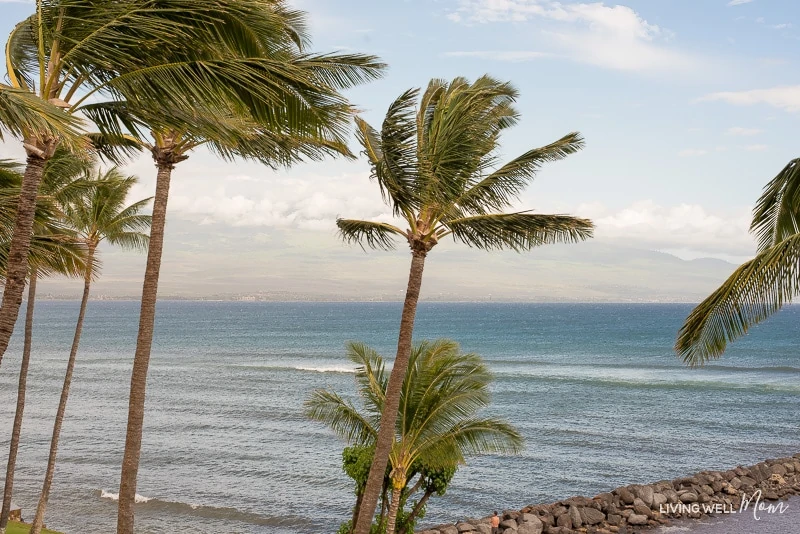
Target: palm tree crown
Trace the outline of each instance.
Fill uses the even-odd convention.
[[[418,474],[423,478],[423,469],[434,470],[463,464],[466,456],[489,453],[518,453],[523,445],[522,436],[510,425],[501,419],[480,417],[477,413],[490,403],[489,385],[494,378],[478,355],[462,353],[454,341],[441,339],[417,344],[412,351],[402,390],[399,416],[396,423],[394,443],[390,457],[390,477],[393,487],[392,505],[389,512],[389,532],[393,532],[394,522],[403,494],[412,478]],[[349,359],[357,365],[356,378],[362,409],[333,391],[317,390],[306,403],[306,415],[329,426],[335,433],[351,444],[372,445],[376,441],[388,383],[384,360],[376,351],[361,343],[349,343],[347,349]]]
[[[723,284],[692,311],[679,332],[675,347],[677,354],[689,365],[696,366],[721,356],[729,342],[745,334],[751,326],[763,321],[793,299],[800,291],[800,158],[790,162],[765,188],[754,209],[750,230],[756,236],[758,244],[757,255],[737,268]]]
[[[409,225],[405,231],[391,224],[344,219],[336,221],[345,241],[382,249],[393,248],[396,236],[406,239],[413,250],[428,251],[444,237],[449,236],[470,246],[487,250],[505,248],[518,251],[553,242],[573,242],[592,237],[591,221],[563,215],[542,215],[529,212],[497,213],[510,207],[544,162],[556,161],[583,148],[583,141],[578,133],[571,133],[551,144],[531,150],[498,167],[497,153],[501,131],[517,123],[518,114],[512,105],[518,92],[509,84],[484,76],[472,83],[459,77],[449,83],[439,79],[431,81],[415,111],[418,90],[408,90],[390,106],[380,132],[361,119],[356,120],[359,140],[371,165],[372,173],[393,213]]]

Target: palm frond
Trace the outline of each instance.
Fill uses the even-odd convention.
[[[0,84],[0,140],[4,139],[1,132],[5,131],[22,138],[32,135],[61,139],[63,145],[76,152],[88,144],[81,137],[84,124],[82,120],[66,113],[60,108],[40,98],[36,95],[28,91]]]
[[[527,250],[542,245],[556,243],[572,243],[584,240],[592,237],[594,227],[591,221],[566,215],[547,215],[522,212],[518,213],[478,215],[441,222],[447,229],[441,236],[451,234],[455,239],[473,247],[488,250],[508,248],[516,251]]]
[[[349,219],[343,219],[339,218],[336,222],[341,237],[346,243],[357,244],[364,249],[365,245],[373,249],[390,250],[395,247],[394,236],[405,236],[404,232],[392,224]]]
[[[304,413],[308,418],[325,424],[341,437],[349,443],[368,444],[375,441],[377,432],[372,423],[360,414],[353,404],[343,399],[337,393],[324,390],[315,390],[304,405]]]
[[[584,141],[578,132],[573,132],[552,143],[542,147],[533,149],[512,160],[487,176],[483,178],[478,177],[469,184],[465,192],[452,202],[457,208],[469,214],[483,214],[508,208],[521,192],[533,179],[535,175],[544,163],[558,161],[582,149],[584,145]]]
[[[745,334],[751,326],[757,324],[776,312],[785,304],[791,302],[800,289],[800,234],[796,234],[760,252],[756,257],[740,266],[723,284],[692,311],[679,332],[675,347],[678,356],[691,366],[702,365],[710,359],[719,358],[729,342]]]
[[[750,230],[757,238],[759,251],[764,251],[794,234],[800,233],[800,159],[794,159],[772,180],[767,184],[753,211],[753,217]]]

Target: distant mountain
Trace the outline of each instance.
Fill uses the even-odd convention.
[[[400,300],[404,294],[410,257],[402,244],[393,252],[364,251],[339,242],[334,230],[325,232],[285,229],[199,225],[195,222],[177,219],[169,221],[160,286],[160,295],[187,298],[227,298],[321,300]],[[708,258],[686,261],[667,253],[622,246],[595,240],[586,243],[542,247],[528,253],[489,253],[446,242],[432,251],[427,260],[422,298],[427,300],[636,301],[695,302],[706,296],[734,270],[735,265],[721,260]],[[141,290],[144,256],[106,248],[103,252],[103,275],[93,288],[95,297],[137,296]],[[76,298],[79,294],[80,282],[59,279],[40,282],[39,293]]]

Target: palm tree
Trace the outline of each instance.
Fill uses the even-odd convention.
[[[677,354],[689,365],[694,367],[721,356],[729,342],[745,334],[751,326],[763,321],[793,299],[800,290],[800,159],[794,159],[766,186],[754,209],[750,230],[756,236],[758,245],[757,255],[737,268],[719,288],[692,310],[679,332],[675,347]]]
[[[0,123],[3,129],[22,140],[27,158],[10,250],[7,276],[0,308],[0,363],[11,338],[21,302],[27,275],[27,259],[37,193],[45,166],[59,146],[78,152],[89,148],[88,138],[82,135],[84,122],[77,118],[81,113],[87,116],[93,107],[123,103],[132,85],[155,70],[170,71],[162,54],[153,51],[174,47],[188,48],[216,34],[216,27],[223,23],[212,8],[238,0],[217,0],[212,6],[205,2],[130,0],[123,2],[96,2],[88,0],[37,0],[35,13],[15,26],[8,38],[5,49],[8,84],[0,84]],[[153,90],[146,84],[139,84],[135,96],[137,102],[165,104],[177,98],[193,99],[197,94],[196,88],[203,83],[204,72],[195,73],[195,82],[188,91],[180,79],[174,79],[169,91]],[[170,124],[168,114],[163,114],[161,124]]]
[[[387,517],[387,534],[394,534],[399,509],[414,475],[420,474],[419,483],[425,478],[419,466],[432,469],[449,467],[464,463],[465,456],[487,453],[518,453],[522,446],[522,437],[511,425],[496,418],[481,418],[476,413],[489,404],[492,375],[478,355],[460,353],[458,344],[449,340],[419,343],[412,349],[401,392],[400,413],[392,438],[390,461],[391,500]],[[312,419],[325,423],[349,443],[372,445],[376,441],[382,412],[386,402],[386,389],[389,381],[385,371],[383,358],[372,349],[360,343],[348,343],[348,357],[357,365],[356,378],[363,409],[357,407],[334,392],[317,389],[306,403],[306,415]],[[427,492],[421,504],[429,497]]]
[[[152,217],[141,213],[151,199],[144,199],[126,206],[127,198],[132,187],[137,181],[136,177],[123,175],[116,167],[104,172],[98,172],[95,176],[87,175],[84,180],[92,185],[83,197],[65,205],[66,218],[78,234],[78,239],[86,248],[86,268],[84,274],[84,286],[78,318],[54,425],[47,467],[42,490],[31,530],[32,534],[40,534],[55,469],[59,438],[67,403],[92,281],[99,273],[99,265],[96,259],[97,248],[103,241],[127,249],[146,250],[148,242],[147,232]]]
[[[74,174],[61,175],[62,172],[82,167],[82,161],[62,162],[66,154],[61,157],[51,160],[45,168],[42,185],[42,193],[37,202],[29,259],[30,271],[24,333],[23,352],[20,370],[15,416],[12,429],[0,518],[0,533],[4,533],[9,519],[16,461],[24,412],[28,371],[31,353],[36,283],[40,276],[58,275],[79,276],[85,267],[84,249],[77,240],[74,231],[62,223],[63,216],[58,205],[58,200],[70,196]],[[0,162],[0,211],[4,214],[0,228],[0,269],[5,276],[11,237],[13,230],[13,213],[15,201],[8,201],[19,196],[22,175],[17,165]]]
[[[135,95],[142,85],[148,85],[148,92],[171,93],[175,78],[184,86],[195,89],[196,97],[188,100],[179,94],[169,102],[166,110],[171,119],[166,124],[162,117],[164,108],[130,104],[93,107],[86,112],[102,129],[101,146],[112,149],[122,140],[125,147],[136,144],[150,151],[157,167],[151,236],[143,285],[139,329],[132,373],[125,449],[120,480],[118,534],[133,534],[133,513],[140,456],[147,376],[152,343],[168,196],[172,172],[177,164],[187,159],[193,149],[203,146],[226,159],[241,157],[258,160],[271,166],[294,164],[304,158],[318,159],[326,155],[350,155],[346,147],[347,125],[352,117],[352,107],[338,91],[378,77],[384,66],[373,57],[360,55],[310,54],[305,51],[307,37],[302,13],[288,10],[284,1],[247,0],[229,3],[237,8],[229,15],[222,12],[224,22],[213,36],[190,48],[169,47],[162,50],[171,66],[165,74],[160,71],[150,78],[136,78],[121,91]],[[198,68],[206,77],[203,83],[193,85]],[[125,130],[138,133],[138,139],[132,140],[125,136]]]
[[[392,443],[392,435],[400,399],[400,388],[408,365],[414,321],[426,255],[439,241],[448,236],[469,246],[487,250],[508,248],[518,252],[554,242],[575,242],[591,237],[593,226],[590,221],[564,215],[545,215],[528,212],[499,213],[510,207],[544,162],[557,161],[581,149],[584,144],[579,134],[571,133],[551,144],[530,150],[501,166],[496,167],[500,133],[517,122],[518,114],[512,105],[518,94],[513,86],[485,76],[471,84],[462,77],[449,82],[433,79],[415,111],[418,90],[405,91],[389,108],[380,132],[360,119],[356,119],[359,140],[370,163],[372,175],[394,214],[409,226],[406,230],[388,223],[346,219],[338,219],[337,224],[344,241],[380,249],[392,249],[396,237],[408,242],[412,257],[408,284],[401,319],[396,356],[388,387],[374,459],[355,530],[355,534],[367,534],[374,513]]]

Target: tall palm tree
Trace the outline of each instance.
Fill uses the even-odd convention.
[[[442,468],[463,463],[466,456],[487,453],[518,453],[522,446],[522,437],[511,425],[499,419],[478,417],[478,412],[489,404],[490,394],[488,389],[493,377],[479,356],[460,352],[458,344],[449,340],[418,343],[411,352],[408,369],[401,389],[400,416],[396,423],[390,457],[391,501],[387,517],[387,534],[394,534],[397,515],[412,477],[418,473],[420,464],[430,468]],[[347,356],[357,365],[356,378],[363,406],[362,410],[333,391],[316,390],[306,404],[306,415],[312,419],[325,423],[349,443],[373,445],[377,438],[381,415],[386,401],[386,390],[389,380],[384,369],[384,360],[377,352],[361,343],[349,343]]]
[[[79,276],[85,268],[84,248],[77,240],[74,231],[63,224],[63,214],[60,210],[57,199],[63,199],[71,195],[73,173],[64,176],[62,172],[83,167],[81,161],[63,162],[58,158],[50,161],[45,169],[42,186],[42,195],[38,198],[29,255],[29,283],[24,332],[23,352],[20,369],[15,417],[13,422],[0,516],[0,534],[4,533],[9,519],[16,462],[24,413],[28,371],[32,344],[32,331],[37,279],[41,276],[57,275]],[[14,202],[6,201],[19,196],[22,175],[18,166],[0,162],[0,210],[6,214],[0,218],[0,273],[5,276],[11,237],[13,232],[13,218]]]
[[[134,104],[130,98],[124,106],[95,106],[86,112],[102,129],[102,145],[112,149],[121,139],[127,148],[131,142],[125,131],[137,133],[138,139],[131,141],[150,151],[157,167],[152,229],[143,285],[138,337],[131,378],[128,421],[119,495],[118,534],[133,534],[133,513],[141,448],[147,376],[151,349],[170,180],[175,166],[188,158],[193,149],[202,146],[226,159],[240,157],[258,160],[271,166],[290,165],[304,158],[318,159],[328,155],[350,155],[345,144],[353,109],[339,91],[380,76],[384,65],[371,56],[306,53],[305,14],[287,9],[284,0],[229,1],[232,12],[220,14],[224,21],[215,34],[190,48],[168,47],[160,51],[171,66],[166,73],[160,71],[150,78],[135,78],[121,91],[134,95],[146,84],[150,91],[170,93],[175,79],[188,87],[196,78],[198,69],[206,76],[202,84],[197,84],[196,97],[188,100],[176,94],[165,109],[171,120],[165,123],[162,117],[165,108]]]
[[[84,180],[92,186],[83,197],[68,203],[65,207],[66,219],[78,234],[78,239],[86,248],[86,268],[84,274],[84,287],[76,326],[53,430],[47,468],[40,497],[31,530],[31,534],[40,534],[54,474],[60,433],[67,403],[92,281],[100,272],[96,258],[98,246],[104,241],[126,249],[146,250],[148,242],[147,232],[152,216],[141,213],[151,199],[146,199],[125,205],[131,189],[137,182],[136,177],[123,175],[116,167],[104,172],[98,172],[93,176],[86,176]]]
[[[8,38],[5,49],[8,84],[0,84],[0,122],[4,130],[21,139],[27,155],[26,165],[11,244],[7,277],[0,309],[0,363],[11,338],[21,302],[27,273],[27,259],[37,193],[45,166],[60,145],[75,151],[89,149],[88,138],[82,135],[84,122],[77,118],[80,114],[87,115],[91,107],[122,103],[133,85],[143,77],[152,77],[153,72],[168,72],[171,66],[157,50],[173,48],[188,48],[216,34],[216,29],[225,22],[218,17],[219,6],[238,0],[216,0],[213,4],[180,0],[129,0],[125,2],[98,2],[90,0],[37,0],[35,13],[15,26]],[[169,91],[157,90],[146,84],[137,85],[135,96],[136,102],[165,105],[176,98],[192,100],[197,97],[204,82],[204,72],[199,69],[188,89],[184,79],[173,79]],[[168,114],[163,114],[161,124],[170,124]]]
[[[344,241],[380,249],[392,249],[397,238],[408,242],[412,257],[408,283],[401,319],[396,356],[390,379],[372,466],[355,530],[355,534],[366,534],[372,521],[392,443],[392,436],[400,400],[401,386],[409,361],[414,320],[426,256],[441,239],[449,236],[469,246],[487,250],[508,248],[519,252],[547,243],[580,241],[591,237],[593,226],[590,221],[565,215],[545,215],[528,212],[504,213],[545,162],[557,161],[581,149],[584,143],[579,134],[571,133],[549,145],[532,149],[503,165],[496,166],[500,132],[518,122],[518,113],[512,105],[518,94],[512,85],[483,76],[471,84],[465,78],[456,78],[451,82],[435,79],[430,82],[416,109],[418,90],[405,91],[390,107],[379,132],[361,119],[356,119],[358,137],[384,198],[396,216],[409,226],[406,230],[392,224],[339,218],[337,224]]]
[[[689,365],[694,367],[721,356],[729,342],[745,334],[751,326],[765,320],[800,293],[800,159],[794,159],[766,186],[754,209],[750,230],[757,237],[757,255],[737,268],[719,288],[692,310],[679,332],[675,347],[677,354]]]

